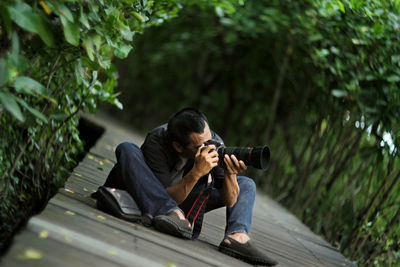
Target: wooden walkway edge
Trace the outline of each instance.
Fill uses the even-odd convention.
[[[185,240],[166,235],[137,223],[130,223],[116,218],[96,209],[94,200],[90,196],[105,180],[115,161],[114,149],[120,142],[127,141],[139,144],[143,143],[143,137],[116,123],[104,115],[99,116],[85,115],[88,119],[105,128],[105,132],[96,144],[74,170],[66,184],[49,202],[44,211],[30,219],[25,229],[15,237],[9,250],[0,260],[0,266],[202,266],[248,266],[245,263],[218,252],[218,246],[223,237],[225,225],[225,207],[206,214],[200,239],[195,241]],[[253,217],[253,225],[250,236],[255,244],[268,255],[279,262],[278,266],[356,266],[350,262],[336,249],[313,232],[288,211],[264,194],[258,192]]]

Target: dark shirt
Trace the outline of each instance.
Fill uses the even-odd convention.
[[[172,143],[167,133],[167,124],[164,124],[150,131],[146,137],[141,149],[147,164],[155,175],[165,188],[171,186],[173,181],[172,173],[179,157],[178,152],[173,148]],[[224,170],[220,167],[217,166],[211,170],[211,174],[215,182],[214,187],[221,188],[223,184],[224,174]],[[194,159],[189,159],[184,167],[184,177],[192,168],[194,163]],[[222,143],[224,142],[221,137],[211,130],[212,138]]]

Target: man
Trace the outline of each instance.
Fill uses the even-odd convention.
[[[107,179],[105,186],[120,188],[127,190],[137,203],[143,214],[152,219],[153,226],[159,231],[180,237],[191,239],[197,238],[200,232],[203,212],[226,206],[226,225],[225,236],[219,247],[219,251],[253,264],[274,266],[277,262],[269,258],[252,246],[248,235],[252,222],[252,213],[256,192],[255,183],[249,178],[237,175],[247,169],[243,161],[239,160],[233,155],[225,155],[224,161],[226,165],[225,169],[218,166],[218,154],[214,145],[205,146],[206,141],[214,139],[222,143],[222,139],[209,128],[207,118],[200,112],[191,108],[185,108],[172,116],[167,124],[162,125],[152,130],[147,136],[140,150],[135,144],[126,142],[119,145],[116,150],[117,162]]]

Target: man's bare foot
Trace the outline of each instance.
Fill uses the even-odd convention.
[[[237,241],[242,244],[243,244],[247,243],[250,239],[248,235],[246,233],[240,232],[236,232],[238,233],[234,233],[229,235],[227,235],[231,238]],[[226,238],[223,240],[228,244],[232,243]]]
[[[179,219],[182,220],[186,220],[186,219],[182,211],[177,209],[175,210],[172,211],[172,212],[178,215]],[[189,227],[192,227],[190,223],[189,222]]]

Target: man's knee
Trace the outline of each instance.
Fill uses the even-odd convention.
[[[256,193],[256,186],[255,182],[251,179],[247,177],[243,176],[241,176],[239,180],[238,178],[238,181],[240,189],[240,193],[244,193],[254,195],[255,197]]]
[[[140,150],[140,149],[136,144],[129,142],[124,142],[120,144],[117,147],[115,152],[118,159],[120,156],[120,155],[136,151]]]

